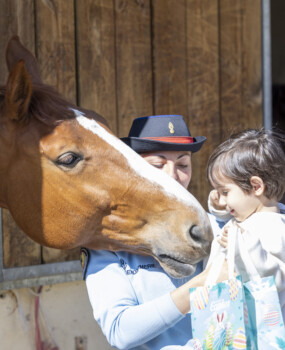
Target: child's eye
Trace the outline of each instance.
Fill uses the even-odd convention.
[[[179,164],[178,167],[183,168],[187,168],[188,166],[188,164]]]
[[[228,191],[222,191],[222,195],[225,196],[228,194]]]

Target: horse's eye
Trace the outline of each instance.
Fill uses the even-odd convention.
[[[57,165],[63,166],[67,168],[71,168],[75,167],[75,165],[83,158],[79,155],[71,152],[68,152],[58,157],[57,162],[56,160]]]

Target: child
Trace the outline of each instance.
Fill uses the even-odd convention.
[[[248,250],[252,261],[261,277],[274,275],[284,319],[285,319],[285,214],[280,213],[278,202],[283,196],[285,189],[285,135],[263,130],[247,130],[233,136],[216,148],[210,157],[207,168],[207,178],[218,194],[220,208],[226,207],[228,213],[233,217],[225,227],[218,241],[223,247],[227,246],[228,227],[233,224],[238,225],[240,234]],[[239,272],[245,281],[247,280],[246,269],[240,268]],[[240,257],[237,253],[236,261]]]

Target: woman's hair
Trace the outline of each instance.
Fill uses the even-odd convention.
[[[238,185],[244,192],[248,193],[253,189],[250,182],[251,176],[257,176],[261,178],[265,185],[265,189],[264,194],[267,198],[280,200],[285,192],[285,134],[280,132],[261,129],[250,129],[233,135],[227,140],[217,147],[211,155],[208,161],[207,168],[207,176],[208,180],[212,185],[219,184],[219,178],[223,176],[229,179]]]

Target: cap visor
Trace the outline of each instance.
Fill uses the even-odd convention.
[[[190,151],[194,153],[200,150],[203,144],[206,140],[206,136],[199,136],[194,138],[194,142],[189,144],[183,143],[175,143],[159,141],[147,139],[138,138],[134,137],[124,137],[120,139],[134,150],[139,153],[143,153],[159,151]]]

